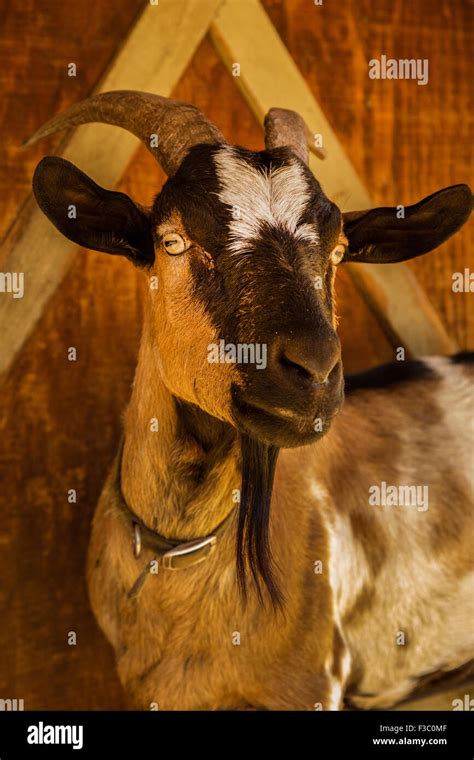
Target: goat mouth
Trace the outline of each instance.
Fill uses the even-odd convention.
[[[333,417],[338,413],[341,404],[330,401],[325,406],[324,410],[318,410],[310,414],[303,414],[285,407],[275,407],[259,399],[247,399],[236,389],[233,394],[233,413],[234,421],[238,429],[254,438],[282,448],[291,448],[313,443],[328,431]]]

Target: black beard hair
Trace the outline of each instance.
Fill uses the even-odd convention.
[[[280,449],[252,438],[244,433],[240,433],[241,457],[241,493],[236,545],[236,561],[237,579],[242,601],[246,605],[248,594],[248,569],[251,575],[260,604],[265,607],[266,589],[275,611],[284,611],[284,598],[274,578],[275,565],[271,552],[269,538],[269,527],[270,507],[276,463]],[[178,428],[180,436],[193,438],[201,447],[207,458],[207,467],[222,457],[228,456],[236,431],[229,424],[218,420],[194,405],[175,398],[179,423]],[[192,467],[181,475],[189,479],[190,499],[206,473],[199,467]]]
[[[263,584],[266,588],[275,611],[284,607],[284,597],[275,580],[274,573],[276,566],[271,553],[269,538],[269,523],[272,489],[279,447],[267,444],[251,438],[245,434],[241,434],[242,474],[241,494],[237,535],[236,556],[238,582],[243,602],[247,602],[247,569],[251,572],[259,602],[263,607],[265,603]]]

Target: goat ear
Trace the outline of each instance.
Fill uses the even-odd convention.
[[[472,194],[468,185],[458,184],[441,190],[411,206],[403,207],[386,207],[344,214],[344,231],[349,243],[348,250],[344,258],[345,262],[386,263],[396,263],[417,257],[437,247],[458,230],[468,219],[472,209]]]
[[[126,194],[104,190],[70,162],[62,158],[49,156],[42,159],[35,171],[33,179],[33,191],[39,207],[60,232],[78,245],[112,254],[123,255],[139,266],[144,266],[152,263],[154,259],[154,248],[149,217],[145,211],[139,208]]]

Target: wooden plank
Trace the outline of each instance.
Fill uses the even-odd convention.
[[[135,89],[154,92],[169,96],[207,30],[211,19],[222,0],[162,0],[158,5],[148,4],[135,25],[121,50],[96,91],[123,89]],[[24,298],[14,298],[4,293],[0,301],[0,377],[5,373],[39,318],[45,305],[68,269],[77,246],[60,235],[37,208],[31,197],[6,238],[2,258],[2,272],[24,272]],[[63,142],[59,153],[77,164],[100,184],[111,188],[118,182],[139,143],[135,137],[124,130],[98,124],[84,125]]]
[[[311,156],[311,167],[326,192],[342,209],[351,210],[367,208],[373,205],[368,194],[326,118],[263,8],[258,0],[226,0],[213,19],[210,30],[213,42],[230,72],[235,63],[240,64],[240,75],[233,77],[260,123],[271,106],[294,109],[303,116],[312,133],[322,135],[327,157],[323,162]],[[346,266],[369,306],[377,316],[393,344],[405,346],[411,355],[450,353],[456,349],[455,343],[448,335],[438,315],[414,276],[405,265],[381,265],[351,264]]]
[[[87,96],[97,85],[118,49],[139,16],[136,0],[123,0],[112,8],[95,0],[81,0],[81,3],[69,4],[67,13],[63,13],[60,0],[46,0],[42,3],[40,30],[35,23],[36,33],[26,32],[38,12],[37,0],[24,0],[16,7],[1,1],[0,50],[0,89],[2,93],[1,128],[1,160],[3,182],[0,211],[0,245],[31,191],[31,177],[37,162],[46,150],[53,151],[65,137],[60,133],[32,150],[24,151],[21,147],[21,138],[32,134],[39,125],[47,121],[52,115]],[[68,76],[68,62],[75,62],[77,69],[75,78]],[[22,28],[24,32],[19,45],[19,32]],[[87,32],[89,44],[84,44],[84,37]],[[51,39],[55,41],[54,48],[48,47]]]

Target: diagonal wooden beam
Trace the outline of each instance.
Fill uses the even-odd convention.
[[[301,114],[313,133],[322,135],[327,157],[323,162],[311,157],[312,168],[326,193],[341,207],[347,210],[356,210],[372,207],[371,199],[295,63],[258,0],[225,0],[211,23],[211,36],[217,50],[229,71],[236,62],[240,65],[240,76],[233,77],[260,123],[271,107],[290,108]],[[403,264],[391,265],[347,264],[354,281],[394,345],[405,346],[412,355],[443,354],[455,351],[456,346],[447,333],[437,313],[411,271]]]
[[[187,67],[197,47],[207,31],[211,20],[223,0],[162,0],[156,5],[148,4],[131,31],[125,43],[100,84],[97,92],[120,89],[135,89],[153,92],[168,96]],[[40,317],[45,306],[71,264],[77,246],[60,235],[37,208],[34,199],[30,197],[5,240],[1,260],[1,271],[24,273],[24,298],[14,298],[8,294],[3,294],[0,299],[0,377],[6,372]],[[61,144],[60,154],[78,164],[99,183],[109,187],[116,186],[140,142],[126,131],[99,124],[88,124],[77,130]]]

